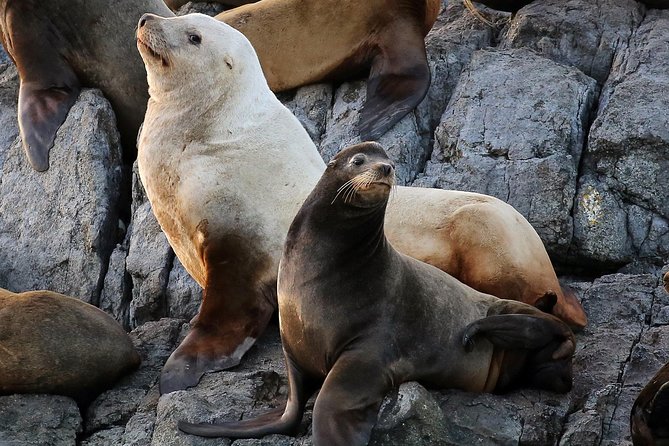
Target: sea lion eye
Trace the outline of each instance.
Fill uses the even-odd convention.
[[[195,34],[190,34],[189,33],[188,38],[191,44],[198,45],[201,43],[201,38],[199,35]]]
[[[364,162],[364,158],[362,157],[356,157],[351,161],[354,165],[358,166],[362,165]]]

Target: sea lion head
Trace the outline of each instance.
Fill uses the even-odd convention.
[[[395,165],[380,144],[373,142],[364,142],[346,148],[339,152],[327,165],[326,171],[323,176],[329,183],[326,190],[335,192],[330,200],[333,205],[337,203],[358,208],[368,208],[386,205],[392,188],[395,182]]]
[[[236,91],[245,91],[245,87],[257,88],[258,83],[267,85],[254,50],[249,41],[238,31],[226,24],[211,17],[201,14],[192,14],[176,17],[165,18],[146,13],[142,16],[138,23],[136,36],[137,46],[146,68],[150,93],[152,97],[162,92],[184,89],[191,93],[201,91],[210,96],[217,93],[230,94]]]

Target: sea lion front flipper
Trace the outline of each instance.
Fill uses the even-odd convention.
[[[69,86],[59,87],[40,88],[31,83],[22,82],[19,92],[19,99],[18,112],[19,126],[25,152],[32,167],[38,171],[46,171],[49,167],[49,152],[55,140],[56,133],[65,120],[70,109],[78,97],[80,90],[78,86],[73,87]]]
[[[465,328],[462,338],[462,343],[466,351],[472,351],[476,337],[483,336],[496,346],[506,349],[536,349],[544,346],[558,338],[563,341],[553,354],[553,359],[561,359],[573,354],[575,346],[573,336],[566,325],[556,318],[547,315],[543,317],[525,314],[503,314],[485,317],[470,324]]]
[[[313,417],[313,445],[324,444],[335,446],[363,446],[368,445],[372,430],[376,422],[381,403],[385,395],[392,387],[386,367],[370,358],[368,353],[353,353],[347,352],[339,356],[328,374],[314,404]]]
[[[360,134],[362,140],[377,140],[395,124],[418,105],[427,94],[431,77],[427,59],[423,35],[420,25],[411,22],[398,20],[394,25],[388,27],[377,38],[381,40],[379,44],[378,53],[374,58],[367,83],[366,101],[363,107],[358,125]]]

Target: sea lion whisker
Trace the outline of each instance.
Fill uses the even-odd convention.
[[[353,180],[353,178],[345,183],[338,189],[336,194],[330,204],[332,205],[340,194],[347,188],[350,187]]]

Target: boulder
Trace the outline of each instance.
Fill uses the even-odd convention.
[[[115,118],[110,105],[98,90],[84,89],[57,134],[50,156],[50,170],[36,173],[29,165],[18,137],[5,149],[0,173],[0,286],[16,292],[39,289],[47,289],[80,298],[86,302],[97,305],[110,254],[117,242],[119,192],[122,176],[121,148]]]

